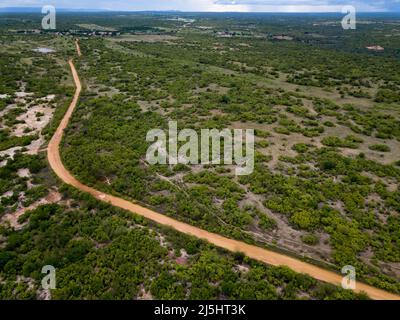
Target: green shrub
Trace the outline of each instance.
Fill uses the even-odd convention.
[[[311,245],[313,246],[318,244],[319,242],[319,237],[315,235],[312,234],[302,235],[302,241],[306,244]]]
[[[383,152],[390,152],[391,150],[391,148],[389,146],[380,144],[377,144],[369,146],[369,149],[374,151]]]

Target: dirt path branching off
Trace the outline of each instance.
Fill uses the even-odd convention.
[[[48,147],[48,160],[51,167],[57,175],[63,182],[91,195],[100,200],[117,207],[142,216],[155,222],[172,228],[178,231],[200,239],[205,240],[214,245],[225,249],[232,252],[240,252],[251,258],[270,265],[277,266],[286,266],[298,273],[304,273],[318,280],[340,286],[342,282],[342,276],[336,273],[289,256],[252,245],[247,244],[243,242],[227,238],[217,234],[209,232],[166,216],[134,203],[102,192],[81,183],[64,167],[59,150],[64,131],[67,127],[71,117],[77,105],[82,89],[81,83],[73,62],[71,58],[69,63],[76,87],[76,91],[72,101],[57,130],[51,140]],[[359,282],[357,282],[356,292],[365,292],[370,298],[380,300],[400,300],[400,296],[385,291]],[[81,56],[81,51],[77,40],[76,45],[78,56]]]

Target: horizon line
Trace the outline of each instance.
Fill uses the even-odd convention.
[[[342,12],[338,10],[326,11],[260,11],[211,11],[185,10],[185,11],[173,9],[167,10],[145,10],[123,9],[97,8],[77,8],[63,7],[59,8],[55,7],[56,10],[69,11],[79,11],[83,12],[92,11],[115,12],[138,13],[155,13],[153,12],[162,13],[169,13],[173,12],[178,13],[217,13],[224,14],[222,13],[239,14],[261,14],[265,13],[288,14],[328,14],[337,13],[341,14]],[[0,11],[5,10],[11,10],[8,12],[12,13],[12,10],[18,11],[21,10],[36,10],[36,9],[40,11],[42,7],[16,6],[8,6],[2,7],[0,4]],[[381,9],[383,10],[371,11],[357,11],[357,13],[381,14],[384,13],[400,13],[400,10],[396,10],[390,11],[391,10]]]

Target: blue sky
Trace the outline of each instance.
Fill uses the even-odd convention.
[[[14,7],[19,6],[34,7],[52,4],[60,8],[81,8],[100,9],[140,11],[145,10],[169,10],[192,11],[235,12],[233,11],[246,12],[340,12],[342,7],[346,5],[353,5],[359,11],[400,11],[400,0],[118,0],[114,1],[94,0],[81,0],[77,1],[71,0],[0,0],[0,7]]]

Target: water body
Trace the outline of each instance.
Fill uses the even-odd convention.
[[[34,49],[34,51],[47,54],[47,53],[51,53],[55,52],[55,50],[50,48],[43,47],[39,47],[41,48]]]

